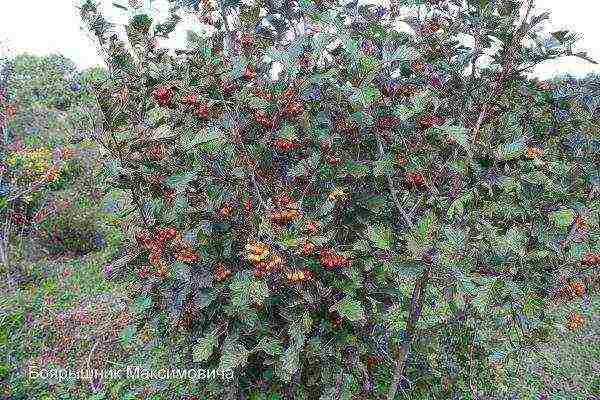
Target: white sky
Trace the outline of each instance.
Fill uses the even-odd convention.
[[[75,0],[0,0],[0,41],[12,49],[12,53],[28,52],[39,55],[58,52],[73,60],[81,69],[101,64],[101,60],[97,55],[92,42],[82,30],[75,5]],[[579,46],[595,59],[600,60],[600,23],[598,19],[600,4],[593,0],[536,0],[537,7],[541,10],[551,10],[552,29],[568,29],[578,32],[582,38]],[[589,72],[600,72],[600,65],[593,65],[575,58],[570,58],[559,61],[549,62],[537,68],[536,75],[546,78],[558,72],[570,73],[576,75],[584,75]],[[108,6],[110,1],[105,0]]]

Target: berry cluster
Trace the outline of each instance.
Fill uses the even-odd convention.
[[[154,99],[160,106],[164,106],[168,105],[173,95],[173,90],[167,87],[156,88],[152,93],[152,95]]]
[[[329,316],[329,321],[333,328],[337,329],[338,328],[342,325],[343,321],[343,319],[339,314],[338,312],[334,311]]]
[[[270,274],[280,270],[283,263],[283,259],[278,255],[274,255],[270,260],[266,261],[267,260],[261,261],[255,264],[254,267],[253,273],[255,277],[263,277]]]
[[[250,200],[251,199],[245,199],[243,205],[243,209],[246,214],[250,214],[252,211],[252,204]]]
[[[221,84],[221,90],[225,95],[229,95],[235,91],[236,87],[236,86],[233,82],[229,81],[226,81]]]
[[[405,84],[403,85],[399,85],[397,89],[398,94],[402,96],[410,96],[414,95],[417,91],[417,87],[414,85],[409,84]]]
[[[279,255],[271,253],[269,248],[267,245],[260,243],[254,244],[247,244],[245,248],[247,252],[247,258],[254,265],[253,274],[257,277],[263,277],[267,275],[280,270],[283,263],[283,259]]]
[[[192,249],[190,245],[180,242],[175,246],[175,250],[174,255],[177,260],[183,262],[192,264],[198,260],[198,256],[194,250]]]
[[[312,242],[307,241],[306,240],[298,250],[298,254],[304,256],[309,255],[313,253],[316,247]]]
[[[300,269],[300,270],[291,271],[286,273],[286,277],[289,283],[300,283],[308,281],[312,279],[312,273],[308,270],[304,269]]]
[[[328,270],[331,270],[339,268],[345,268],[350,266],[350,262],[348,258],[329,249],[322,249],[319,255],[319,261],[324,268]]]
[[[325,160],[328,164],[335,165],[340,165],[342,162],[343,161],[341,157],[334,156],[334,155],[329,154],[325,156]]]
[[[376,124],[379,129],[384,130],[390,130],[395,126],[396,126],[397,122],[395,118],[391,116],[385,116],[378,118],[378,119]]]
[[[288,118],[289,118],[293,119],[298,117],[304,113],[304,109],[301,103],[297,102],[290,102],[287,106],[284,111]]]
[[[287,152],[295,148],[296,147],[296,143],[291,140],[287,138],[279,138],[274,141],[274,145],[279,151],[283,152]]]
[[[241,35],[240,40],[241,45],[246,48],[252,45],[254,41],[253,42],[253,37],[249,34],[246,33]]]
[[[530,159],[534,159],[539,157],[543,154],[543,150],[539,148],[535,147],[528,147],[525,152],[525,156]]]
[[[136,233],[135,238],[139,245],[149,252],[148,261],[151,265],[155,267],[157,271],[157,275],[162,276],[166,274],[167,267],[163,260],[166,242],[172,240],[177,235],[177,231],[174,227],[164,228],[157,227],[152,238],[149,237],[148,233],[143,231]]]
[[[567,327],[572,330],[576,330],[580,328],[584,325],[584,319],[581,315],[577,313],[572,313],[574,314],[569,315],[566,322]]]
[[[427,69],[427,65],[421,60],[416,60],[411,66],[412,70],[416,72],[417,73],[425,73]]]
[[[270,92],[266,90],[262,90],[257,88],[253,92],[254,96],[255,96],[267,101],[271,101],[273,97],[271,93],[272,92]]]
[[[231,275],[232,271],[224,266],[224,265],[220,263],[215,268],[214,274],[214,278],[217,282],[221,282]]]
[[[299,205],[290,198],[285,193],[279,196],[275,196],[272,200],[273,204],[281,210],[272,211],[271,216],[271,220],[276,223],[284,224],[289,222],[299,217],[300,215],[299,209]]]
[[[281,211],[276,211],[272,212],[271,216],[271,220],[276,223],[285,224],[299,217],[300,215],[299,211],[293,208],[289,208]]]
[[[406,174],[406,182],[409,186],[414,187],[418,187],[423,186],[425,182],[424,179],[423,175],[419,172],[410,172]]]
[[[600,265],[600,254],[590,253],[585,255],[581,262],[582,265],[587,267],[591,267]]]
[[[577,216],[576,216],[574,221],[577,228],[578,229],[584,231],[588,229],[589,228],[587,223],[585,219],[581,216],[579,215]]]
[[[245,248],[247,252],[247,258],[252,264],[256,264],[264,260],[268,257],[270,253],[269,248],[267,245],[260,243],[254,244],[246,244]]]
[[[308,234],[314,234],[317,232],[317,228],[316,221],[315,221],[312,220],[307,222],[306,230],[310,233]]]
[[[432,19],[428,21],[423,25],[423,30],[426,32],[431,34],[436,32],[441,29],[441,25],[438,20]]]
[[[209,110],[206,104],[197,104],[194,109],[194,115],[198,117],[203,119],[207,119],[209,116]]]
[[[442,125],[445,121],[442,117],[436,116],[422,116],[424,117],[419,117],[416,122],[422,130],[423,129],[431,128],[432,127]]]
[[[221,207],[219,210],[219,214],[223,217],[230,217],[233,211],[233,207],[230,203],[226,202],[221,206]]]
[[[199,100],[196,94],[192,93],[190,93],[187,95],[181,100],[182,104],[193,106],[198,104],[199,102]]]
[[[570,282],[567,289],[569,293],[572,297],[582,297],[585,292],[585,285],[581,282]]]
[[[256,76],[256,71],[251,67],[246,67],[242,73],[242,77],[247,80],[251,80],[255,78]]]
[[[156,145],[149,149],[148,154],[148,156],[151,160],[156,161],[160,161],[165,158],[166,152],[164,146],[160,145]]]
[[[274,125],[273,119],[267,115],[264,111],[260,110],[258,110],[253,115],[255,122],[267,129],[272,129]]]

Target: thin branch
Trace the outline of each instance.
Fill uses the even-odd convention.
[[[409,216],[402,206],[400,202],[390,174],[391,173],[387,172],[385,174],[388,184],[393,201],[396,207],[400,213],[406,225],[410,228],[414,226]],[[379,132],[377,132],[376,136],[378,151],[380,158],[383,158],[385,154],[384,152],[383,145]]]

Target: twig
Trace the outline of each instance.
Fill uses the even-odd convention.
[[[398,198],[396,190],[393,185],[393,181],[389,172],[386,172],[385,174],[388,184],[393,201],[396,207],[400,213],[406,225],[411,228],[414,226],[409,216],[402,206]],[[384,153],[383,144],[379,133],[377,131],[376,136],[378,151],[380,158],[384,158]]]

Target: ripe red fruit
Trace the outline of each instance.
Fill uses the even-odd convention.
[[[221,86],[221,89],[225,95],[229,95],[230,94],[234,91],[236,87],[234,83],[233,82],[225,81],[227,82],[223,82]]]
[[[304,109],[301,103],[297,102],[293,102],[288,104],[285,110],[286,115],[291,118],[296,118],[303,114],[304,110]]]
[[[286,194],[281,194],[277,196],[274,196],[272,200],[275,205],[279,207],[284,207],[288,205],[292,202],[292,199]]]
[[[250,214],[252,210],[252,205],[250,200],[248,199],[247,198],[244,202],[243,208],[245,213]]]
[[[155,161],[159,161],[165,158],[165,150],[163,146],[159,145],[158,145],[151,148],[148,153],[150,159]]]
[[[154,99],[159,105],[164,106],[168,105],[173,95],[173,93],[172,89],[165,87],[155,89],[152,93],[152,95]]]
[[[330,270],[340,268],[349,267],[350,263],[348,259],[342,255],[338,254],[332,250],[328,249],[322,249],[319,255],[319,261],[324,268]]]
[[[315,221],[309,221],[307,224],[307,231],[311,234],[315,234],[317,231],[317,226]]]
[[[380,129],[385,130],[389,130],[393,128],[396,124],[397,122],[395,118],[391,116],[382,116],[384,117],[380,117],[377,121],[377,127]]]
[[[199,101],[196,95],[196,94],[191,93],[186,96],[186,97],[182,99],[182,103],[188,105],[196,105]]]
[[[326,162],[333,165],[339,165],[342,163],[342,159],[339,157],[338,157],[331,155],[327,155],[326,158]]]
[[[233,207],[228,203],[224,203],[220,209],[219,210],[219,214],[223,217],[230,217],[233,211]]]
[[[243,72],[242,75],[242,76],[244,79],[249,80],[254,79],[256,76],[256,71],[251,67],[246,67]]]
[[[583,258],[581,262],[582,265],[588,267],[597,266],[595,265],[600,265],[600,255],[592,253],[587,253]]]
[[[285,138],[279,138],[275,140],[274,144],[277,149],[282,152],[286,152],[296,147],[296,145],[292,140]]]
[[[406,182],[411,186],[416,187],[424,185],[425,182],[422,174],[418,172],[414,172],[410,173],[409,171],[406,176]]]
[[[253,116],[255,121],[259,124],[268,129],[272,129],[274,124],[273,120],[271,117],[267,116],[265,112],[261,110],[259,110],[255,112]]]
[[[194,110],[194,115],[195,115],[201,118],[208,118],[209,116],[209,112],[208,107],[204,104],[198,104]]]
[[[444,123],[444,119],[440,117],[436,116],[425,116],[417,119],[417,123],[422,129],[426,129],[434,126],[438,126],[443,124]]]
[[[253,43],[253,39],[251,35],[249,34],[243,34],[240,39],[242,46],[247,47],[251,46]]]

